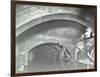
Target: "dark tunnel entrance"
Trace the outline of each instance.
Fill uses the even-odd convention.
[[[60,69],[61,67],[60,56],[62,55],[60,55],[62,50],[62,46],[57,43],[45,43],[40,45],[39,45],[34,48],[29,52],[29,56],[28,67],[30,71],[33,71],[34,68],[36,72],[37,69],[37,71],[41,70],[39,71],[44,70],[48,70],[49,67],[49,71],[51,68],[51,70],[56,69]],[[70,56],[70,52],[69,51],[65,51],[69,54]],[[66,55],[66,58],[70,57]],[[66,49],[68,50],[67,47]],[[68,61],[70,60],[65,60]]]

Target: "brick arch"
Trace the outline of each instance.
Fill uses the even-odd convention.
[[[30,22],[27,23],[23,25],[16,29],[16,37],[17,37],[22,34],[22,33],[35,26],[44,22],[50,21],[53,20],[58,20],[56,19],[63,20],[67,20],[76,22],[83,25],[87,27],[90,27],[92,30],[93,26],[89,21],[84,18],[83,18],[80,16],[74,14],[66,13],[55,13],[57,14],[52,14],[40,17],[30,21]]]

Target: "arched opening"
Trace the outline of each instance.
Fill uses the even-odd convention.
[[[62,49],[63,50],[62,46],[57,43],[43,43],[45,44],[41,44],[31,49],[28,56],[28,62],[27,69],[25,70],[32,71],[44,71],[48,70],[49,71],[55,69],[56,70],[61,68],[61,64],[60,59]],[[64,56],[64,57],[69,60],[66,60],[66,64],[67,62],[68,61],[71,59],[68,59],[71,54],[69,53],[71,52],[67,51],[68,50],[66,47],[66,54],[67,53],[69,54]]]
[[[58,49],[53,46],[53,43],[43,43],[45,44],[41,44],[33,48],[29,51],[29,57],[28,55],[29,59],[29,63],[27,64],[30,64],[33,60],[33,64],[36,63],[40,64],[41,66],[43,63],[43,65],[48,64],[52,64],[56,61],[53,60],[56,60],[57,57],[59,53],[59,51],[57,50]],[[35,62],[34,63],[34,61],[35,61]],[[38,63],[39,62],[41,63]],[[45,63],[46,64],[44,64],[44,63]]]

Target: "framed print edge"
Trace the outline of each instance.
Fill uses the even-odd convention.
[[[87,5],[73,4],[66,4],[54,3],[40,2],[35,2],[31,1],[33,2],[29,1],[14,1],[12,0],[11,3],[11,75],[12,77],[19,76],[24,76],[37,75],[52,74],[68,73],[77,73],[86,72],[90,72],[97,71],[97,6],[95,5]],[[54,71],[56,70],[52,71],[46,71],[38,72],[34,72],[30,71],[32,72],[27,72],[17,73],[16,70],[16,35],[17,37],[16,30],[16,4],[23,4],[34,5],[32,4],[39,5],[53,6],[57,6],[60,7],[58,6],[65,7],[73,7],[71,8],[76,7],[86,8],[84,7],[90,8],[94,8],[95,10],[95,14],[94,18],[95,16],[94,27],[94,32],[95,36],[94,43],[95,41],[94,46],[94,52],[95,50],[94,55],[94,68],[90,69],[81,69],[75,70],[77,69],[73,70],[74,69],[68,70],[58,70]]]

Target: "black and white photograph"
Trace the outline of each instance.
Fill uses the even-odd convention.
[[[61,71],[70,71],[70,72],[74,70],[90,70],[88,69],[95,70],[96,68],[96,6],[82,5],[84,6],[78,5],[62,4],[44,3],[34,2],[30,4],[28,3],[17,3],[16,2],[14,10],[15,8],[15,19],[13,20],[15,25],[15,51],[12,52],[14,52],[15,60],[15,69],[16,73],[28,73],[42,72]]]

